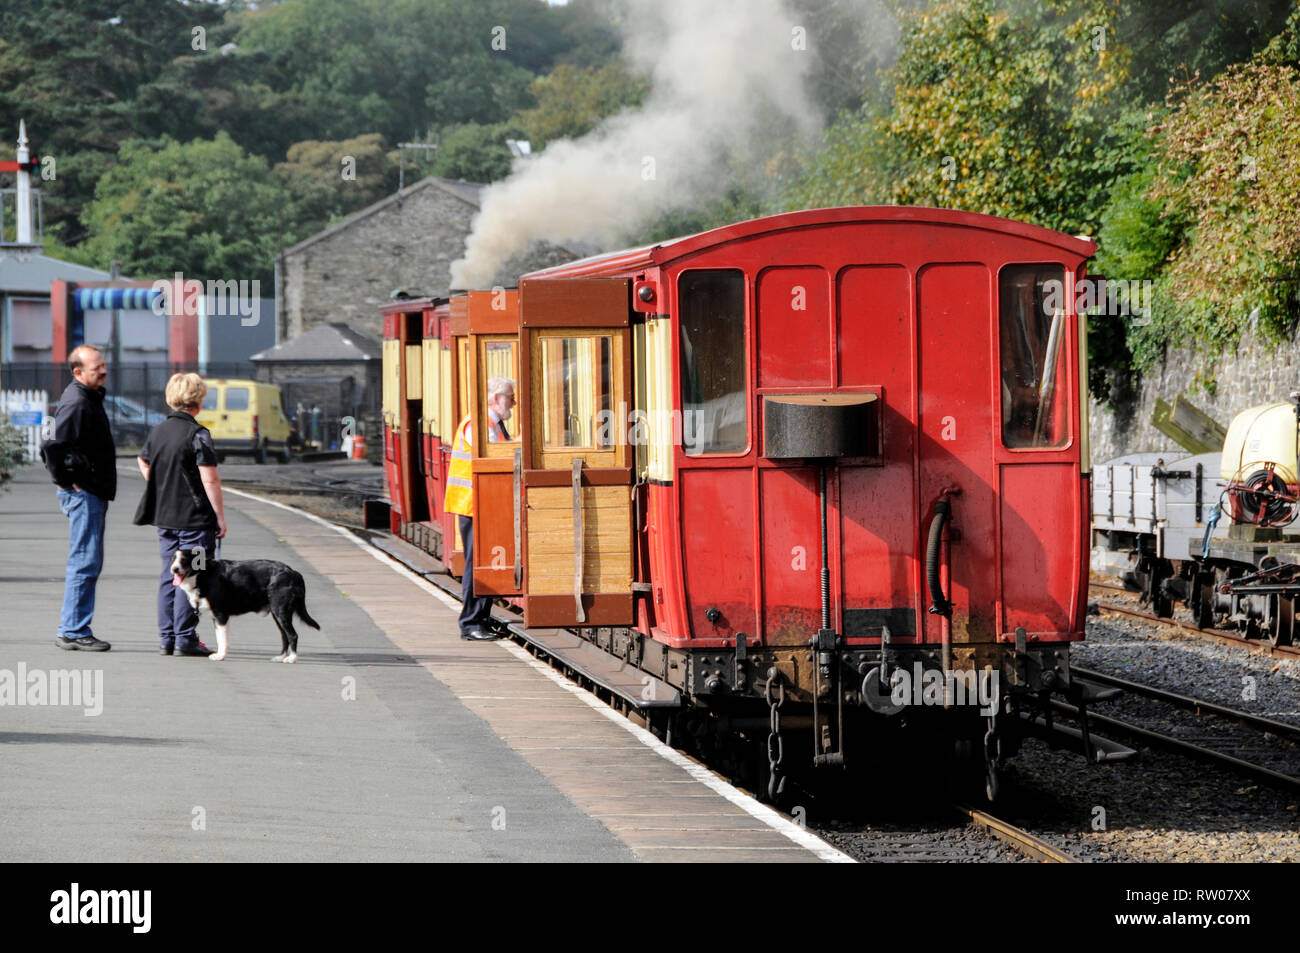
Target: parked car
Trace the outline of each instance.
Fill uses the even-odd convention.
[[[121,446],[142,446],[150,430],[166,418],[165,414],[148,409],[136,402],[120,396],[109,394],[104,399],[104,408],[108,418],[115,443]]]

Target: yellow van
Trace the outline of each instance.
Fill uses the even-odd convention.
[[[279,386],[244,379],[213,379],[205,381],[208,387],[197,421],[210,430],[219,459],[228,454],[249,454],[259,464],[264,462],[268,451],[276,452],[281,462],[288,463],[291,457],[290,442],[291,427],[283,412],[281,393]]]

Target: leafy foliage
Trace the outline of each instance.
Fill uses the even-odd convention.
[[[274,167],[275,176],[283,185],[291,197],[296,232],[301,235],[310,235],[335,221],[382,198],[396,187],[397,179],[397,161],[394,155],[386,150],[383,137],[376,132],[337,142],[307,141],[296,143],[289,148],[286,161]]]
[[[6,415],[0,415],[0,489],[12,479],[14,471],[26,460],[25,440],[22,431],[15,427]]]
[[[1280,337],[1294,320],[1300,280],[1300,225],[1294,212],[1300,205],[1300,85],[1300,70],[1287,64],[1258,62],[1230,69],[1208,86],[1179,88],[1171,97],[1175,108],[1157,128],[1160,160],[1144,199],[1167,208],[1167,217],[1184,217],[1189,223],[1187,239],[1173,252],[1160,289],[1177,307],[1177,321],[1170,327],[1154,327],[1137,335],[1143,363],[1155,357],[1156,334],[1172,335],[1175,340],[1194,340],[1220,347],[1231,345],[1252,325],[1267,336]]]
[[[519,139],[525,137],[517,125],[506,123],[484,125],[468,123],[450,128],[440,138],[439,148],[430,167],[432,174],[447,178],[481,182],[498,181],[510,173],[513,157],[506,143],[507,138]]]
[[[1070,232],[1094,231],[1107,186],[1121,168],[1122,156],[1114,148],[1117,136],[1107,121],[1114,111],[1109,98],[1126,74],[1125,58],[1108,49],[1094,49],[1092,28],[1105,3],[1048,3],[1032,6],[1022,17],[990,0],[959,0],[936,4],[908,20],[903,50],[895,71],[895,98],[887,113],[872,105],[832,131],[825,160],[815,164],[807,186],[795,191],[796,200],[805,205],[880,202],[951,207],[1028,220]]]
[[[1099,238],[1100,248],[1090,270],[1109,277],[1130,280],[1151,279],[1158,275],[1181,240],[1188,220],[1148,194],[1161,173],[1154,151],[1153,136],[1135,133],[1133,160],[1136,166],[1133,171],[1119,179],[1111,190],[1109,201],[1101,215]]]
[[[1093,387],[1103,395],[1129,387],[1128,370],[1148,366],[1170,341],[1202,340],[1217,346],[1235,339],[1252,311],[1264,329],[1281,330],[1294,318],[1293,296],[1299,251],[1292,211],[1296,206],[1297,107],[1293,68],[1300,53],[1300,5],[1293,0],[1216,0],[1196,6],[1170,0],[1050,0],[1039,5],[1010,0],[944,0],[903,15],[902,49],[890,76],[893,98],[865,95],[861,106],[835,123],[788,196],[792,205],[907,203],[959,208],[1035,222],[1064,231],[1097,234],[1101,246],[1092,270],[1110,277],[1154,281],[1153,321],[1146,328],[1110,320],[1095,322],[1089,336]],[[1271,65],[1233,68],[1207,87],[1196,74],[1212,76],[1255,54]],[[1241,169],[1248,158],[1263,178],[1243,179]],[[1173,80],[1178,94],[1162,104]]]
[[[224,132],[214,139],[183,144],[167,138],[155,145],[138,139],[125,142],[119,151],[118,164],[99,180],[94,201],[87,213],[87,223],[93,236],[88,246],[101,263],[117,258],[126,272],[144,276],[170,276],[176,269],[197,280],[257,279],[267,283],[272,277],[272,262],[279,248],[293,242],[292,222],[287,218],[291,196],[262,158],[249,156]]]
[[[26,119],[40,153],[58,157],[58,180],[43,184],[45,220],[72,247],[88,238],[84,213],[94,198],[96,181],[117,161],[120,144],[130,139],[211,140],[223,131],[248,152],[274,163],[286,161],[289,148],[301,141],[344,141],[375,132],[392,145],[431,127],[468,123],[496,124],[533,105],[528,84],[563,60],[593,66],[616,54],[618,43],[612,26],[601,17],[599,0],[576,0],[568,6],[552,7],[541,0],[285,0],[279,3],[197,2],[190,0],[7,0],[0,8],[0,130],[16,130],[19,117]]]
[[[218,6],[185,4],[177,0],[65,0],[54,5],[34,0],[7,0],[0,8],[0,128],[9,138],[25,118],[36,151],[57,158],[58,176],[54,182],[44,183],[46,223],[63,225],[67,241],[77,243],[85,236],[78,216],[92,197],[96,178],[110,164],[122,140],[152,133],[136,108],[140,101],[154,97],[172,59],[190,54],[193,28],[216,29],[224,13]]]
[[[588,132],[602,119],[624,108],[639,105],[648,89],[644,81],[631,75],[621,63],[614,62],[597,67],[581,68],[566,64],[559,65],[549,74],[533,81],[530,90],[538,105],[520,113],[516,118],[536,152],[553,140],[563,138],[576,138]]]

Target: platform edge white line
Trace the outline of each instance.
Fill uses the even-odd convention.
[[[622,714],[541,662],[511,640],[501,640],[498,644],[617,725],[623,728],[644,745],[732,804],[821,859],[833,863],[857,863],[854,859],[719,777],[706,767],[687,758],[643,728],[634,724]],[[459,603],[390,555],[367,543],[348,530],[298,508],[239,490],[223,488],[226,492],[288,511],[331,529],[437,598],[450,608],[460,609]]]

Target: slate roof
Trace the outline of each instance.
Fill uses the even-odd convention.
[[[92,268],[63,261],[40,254],[33,254],[25,261],[19,261],[16,248],[0,248],[0,293],[7,294],[28,293],[48,297],[52,281],[59,279],[71,281],[106,281],[110,279],[110,273]]]
[[[480,193],[486,186],[482,184],[451,180],[429,176],[410,186],[348,216],[332,226],[282,251],[281,256],[289,256],[342,231],[359,221],[369,217],[427,188],[436,188],[456,198],[477,209],[480,203]]]
[[[255,362],[275,363],[304,362],[358,362],[382,359],[382,341],[374,336],[344,323],[330,323],[315,326],[301,334],[267,350],[252,355],[249,359]]]

